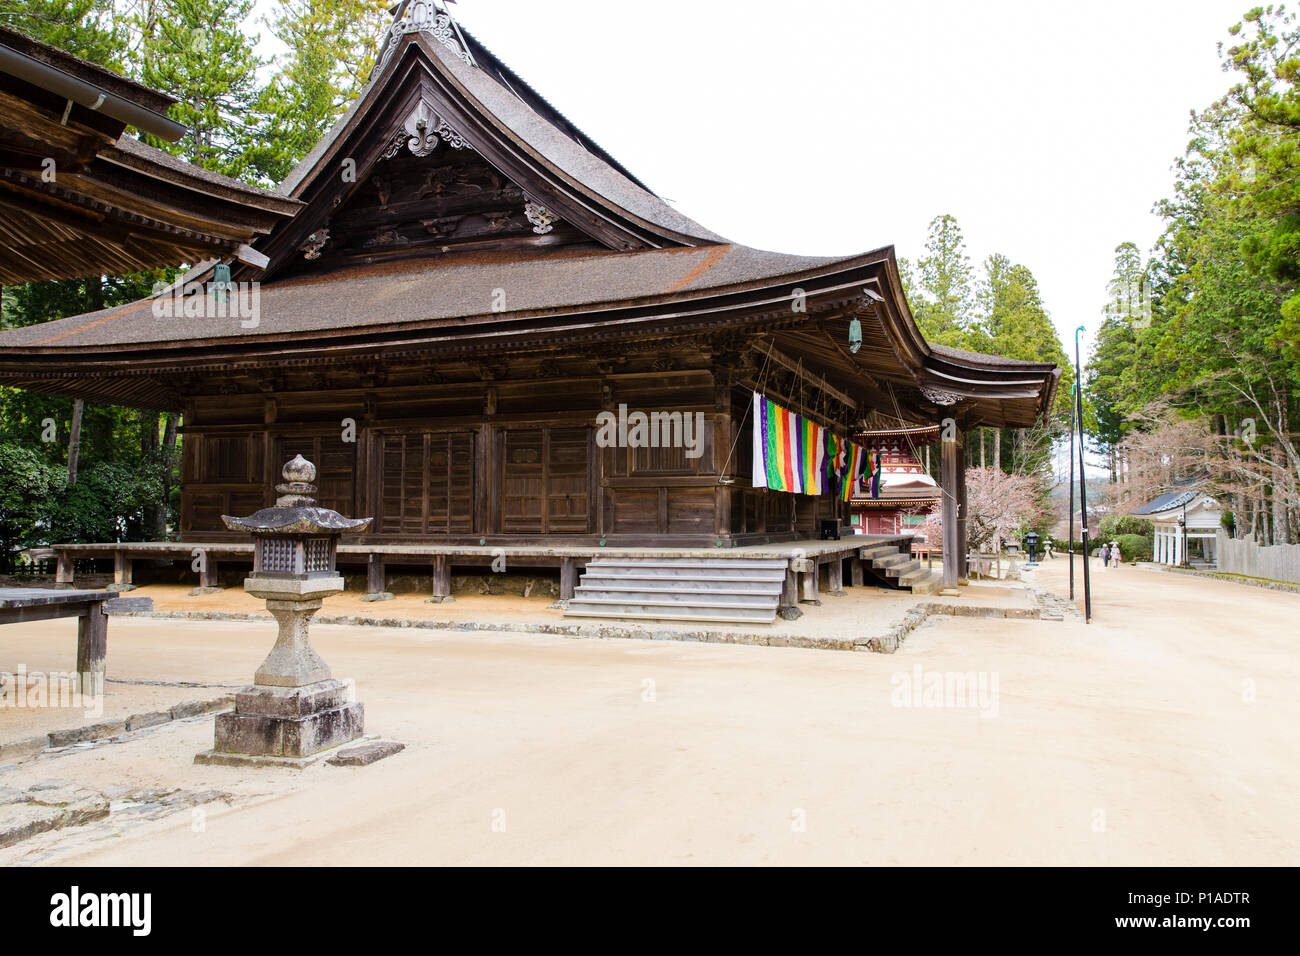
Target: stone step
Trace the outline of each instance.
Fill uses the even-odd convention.
[[[674,580],[745,581],[779,582],[785,580],[786,566],[756,569],[726,568],[685,568],[648,566],[642,567],[610,567],[602,565],[589,565],[584,576],[596,576],[603,579],[647,580],[651,579]]]
[[[769,570],[786,568],[787,562],[785,558],[765,559],[716,559],[694,558],[593,558],[586,565],[590,568],[631,568],[635,569],[656,568],[681,569],[685,568],[704,569]]]
[[[930,569],[925,568],[920,566],[920,562],[914,562],[917,566],[909,569],[898,575],[898,583],[901,585],[909,585],[916,581],[922,580],[931,573]]]
[[[933,570],[921,569],[925,573],[921,578],[911,581],[908,585],[914,595],[925,595],[934,593],[939,590],[942,583],[942,575]]]
[[[665,593],[779,593],[785,576],[773,580],[751,580],[736,578],[715,578],[699,576],[681,580],[659,577],[607,577],[589,572],[582,577],[578,590],[629,591],[657,591]]]
[[[612,593],[604,592],[579,594],[575,591],[575,597],[570,600],[569,608],[587,606],[628,605],[685,608],[725,608],[776,609],[779,595],[723,595],[719,596],[705,595],[682,595],[677,597],[640,592]]]
[[[565,613],[565,617],[654,620],[677,622],[708,622],[762,624],[772,624],[775,620],[775,609],[748,609],[690,608],[672,609],[660,606],[646,606],[630,605],[576,606],[572,604]]]
[[[890,564],[884,568],[886,576],[902,578],[903,576],[916,571],[922,568],[920,561],[912,559],[904,562]]]
[[[898,547],[893,545],[874,545],[870,546],[865,546],[859,549],[858,556],[864,560],[868,560],[893,554],[901,553]]]
[[[630,558],[595,558],[588,564],[564,614],[568,617],[630,618],[683,621],[721,621],[737,623],[774,623],[788,567],[788,559]]]

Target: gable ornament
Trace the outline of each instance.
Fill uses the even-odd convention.
[[[555,213],[539,203],[529,200],[524,207],[524,214],[533,227],[533,232],[539,234],[546,234],[552,231],[554,223],[558,221],[560,217]]]
[[[407,0],[397,11],[393,23],[389,28],[380,62],[381,67],[387,63],[405,35],[413,33],[424,33],[450,50],[461,60],[471,66],[477,66],[456,23],[440,4],[432,0]]]

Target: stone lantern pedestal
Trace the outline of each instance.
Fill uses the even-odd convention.
[[[213,749],[196,755],[196,763],[303,766],[362,736],[364,729],[363,704],[349,700],[348,685],[336,679],[309,641],[309,620],[321,608],[323,598],[344,591],[344,580],[334,569],[339,534],[366,529],[372,519],[349,519],[314,504],[315,467],[299,456],[286,465],[277,504],[245,519],[222,516],[228,528],[252,532],[256,540],[254,571],[244,582],[246,592],[263,600],[279,626],[277,641],[254,675],[254,683],[237,693],[235,712],[217,715]]]

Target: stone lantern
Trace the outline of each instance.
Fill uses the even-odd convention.
[[[1029,560],[1026,566],[1036,566],[1036,551],[1040,538],[1037,532],[1030,530],[1024,536],[1024,542],[1029,554]]]
[[[235,712],[217,715],[214,748],[195,757],[199,763],[304,765],[363,735],[363,706],[348,699],[347,685],[333,678],[330,669],[309,642],[309,619],[321,608],[323,598],[344,591],[344,580],[336,571],[337,544],[341,533],[365,531],[373,519],[350,519],[315,503],[315,466],[299,455],[285,465],[276,503],[244,519],[222,515],[226,528],[252,533],[255,543],[253,573],[244,581],[245,592],[262,599],[279,626],[277,642],[254,674],[254,684],[237,693]]]

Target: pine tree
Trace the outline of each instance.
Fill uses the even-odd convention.
[[[80,58],[119,72],[125,72],[128,44],[128,25],[117,9],[113,0],[24,0],[19,4],[6,6],[0,13],[0,23]]]
[[[271,22],[271,30],[289,49],[282,67],[260,94],[254,109],[258,134],[246,157],[254,173],[265,182],[280,183],[325,134],[360,92],[379,50],[388,16],[384,0],[285,0]]]
[[[993,461],[995,469],[1001,466],[1004,446],[1010,453],[1012,470],[1023,474],[1036,473],[1048,465],[1053,439],[1065,433],[1069,423],[1072,369],[1043,301],[1033,273],[1024,265],[1012,263],[1005,255],[993,254],[984,261],[985,274],[976,295],[980,315],[967,334],[970,347],[985,353],[1027,361],[1053,363],[1062,369],[1050,427],[1014,431],[994,430]]]
[[[152,144],[199,166],[234,177],[249,175],[247,154],[256,135],[249,115],[258,90],[256,72],[264,63],[254,52],[254,41],[242,28],[253,7],[253,0],[152,0],[136,20],[141,33],[141,81],[177,99],[170,116],[188,128],[187,134],[176,144],[145,137]]]
[[[945,213],[930,222],[925,254],[918,263],[919,302],[912,303],[913,313],[922,332],[930,342],[957,347],[969,347],[972,300],[972,273],[961,228],[953,216]]]

